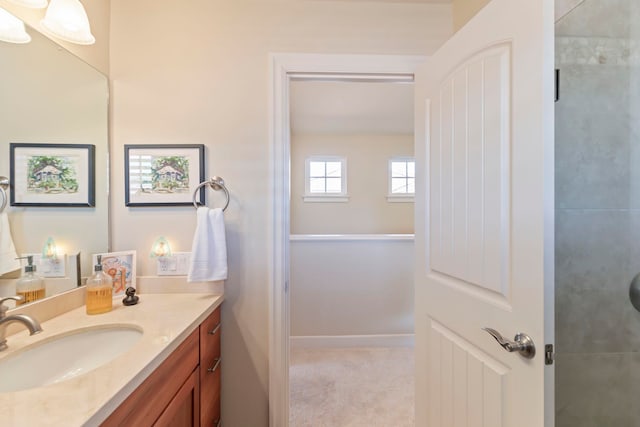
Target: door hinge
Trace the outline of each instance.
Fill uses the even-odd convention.
[[[545,347],[545,365],[552,365],[554,361],[554,357],[553,344],[546,344]]]
[[[560,97],[560,71],[559,69],[555,69],[555,94],[554,98],[555,102],[558,102]]]

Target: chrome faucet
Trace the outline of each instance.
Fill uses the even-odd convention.
[[[18,296],[12,296],[0,299],[0,351],[6,350],[8,347],[6,341],[6,329],[9,324],[15,322],[22,322],[29,330],[31,335],[33,335],[42,332],[42,328],[37,320],[25,314],[15,314],[8,316],[6,314],[8,307],[4,306],[4,302],[9,300],[22,301],[24,297]]]

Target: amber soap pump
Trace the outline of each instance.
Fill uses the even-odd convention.
[[[97,255],[97,261],[94,267],[94,274],[87,280],[86,287],[86,313],[92,315],[105,313],[111,311],[113,302],[112,299],[113,286],[111,277],[103,272],[101,260],[101,255]]]
[[[45,297],[45,287],[43,279],[36,274],[36,265],[33,264],[33,256],[30,255],[26,257],[27,260],[27,264],[24,269],[24,273],[20,278],[16,284],[16,294],[24,298],[16,304],[19,305],[35,301]],[[18,259],[23,259],[25,257],[21,257]]]

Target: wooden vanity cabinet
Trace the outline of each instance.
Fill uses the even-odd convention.
[[[221,377],[220,358],[220,309],[219,307],[206,319],[180,345],[103,423],[103,427],[129,426],[142,427],[147,426],[166,427],[217,427],[221,425],[220,416],[220,381]]]

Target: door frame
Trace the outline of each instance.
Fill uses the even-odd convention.
[[[270,169],[270,181],[271,185],[269,219],[268,249],[270,271],[269,300],[269,422],[271,427],[287,427],[289,423],[289,323],[290,319],[289,294],[289,270],[290,266],[289,245],[290,210],[290,182],[289,81],[292,74],[312,74],[320,77],[330,75],[339,75],[375,78],[391,74],[413,75],[417,66],[426,60],[428,56],[383,55],[316,54],[274,53],[269,55],[270,75],[269,109]]]

